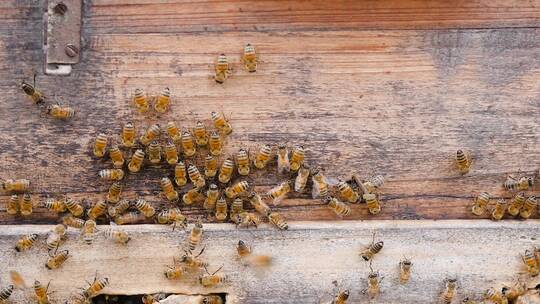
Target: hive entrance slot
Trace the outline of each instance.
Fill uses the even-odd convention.
[[[145,294],[133,295],[109,295],[103,294],[92,299],[91,303],[98,304],[143,304],[142,298]],[[165,294],[166,297],[177,295],[186,296],[186,301],[184,302],[181,301],[177,303],[194,304],[199,304],[202,300],[201,296],[219,296],[222,300],[224,304],[226,303],[226,293],[213,293],[215,294],[196,295],[174,294]],[[196,302],[198,298],[201,301]]]

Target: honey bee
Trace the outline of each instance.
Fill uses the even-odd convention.
[[[94,220],[101,216],[105,214],[107,210],[107,205],[106,201],[98,201],[93,207],[88,210],[87,214],[89,219]]]
[[[20,195],[14,194],[12,195],[11,195],[9,200],[8,201],[6,207],[6,212],[11,215],[15,215],[16,214],[19,212],[19,204],[21,200],[21,199]]]
[[[187,218],[181,213],[180,209],[176,208],[172,208],[174,209],[164,210],[159,213],[156,218],[157,218],[158,223],[163,224],[168,224],[173,223],[173,231],[176,226],[182,227],[180,228],[185,229],[187,226]]]
[[[167,86],[157,98],[154,107],[155,111],[159,113],[164,113],[168,111],[170,106],[170,90]]]
[[[209,144],[209,151],[211,155],[216,156],[220,155],[222,151],[222,140],[220,136],[217,132],[213,131],[210,133]]]
[[[191,230],[188,239],[189,252],[191,253],[201,242],[203,230],[203,227],[201,222],[197,222]]]
[[[405,284],[409,281],[411,272],[412,264],[411,260],[406,258],[403,258],[399,263],[399,267],[400,273],[399,277],[400,281],[401,284]]]
[[[30,186],[30,181],[26,179],[7,179],[2,183],[2,187],[4,191],[11,192],[20,193],[28,191]]]
[[[105,235],[109,238],[115,241],[116,243],[124,245],[128,243],[131,239],[131,238],[127,232],[123,230],[116,227],[115,226],[114,222],[111,222],[111,226],[106,232],[105,230]]]
[[[254,159],[253,160],[253,164],[256,168],[261,169],[263,169],[267,164],[271,157],[271,155],[272,151],[270,146],[268,145],[263,145],[257,152]]]
[[[220,297],[216,295],[210,295],[208,296],[204,296],[202,300],[201,299],[201,304],[224,304],[223,299]]]
[[[532,251],[527,249],[522,257],[523,262],[525,265],[527,269],[528,274],[533,277],[538,276],[540,273],[538,262],[536,259],[535,253]]]
[[[147,149],[148,158],[150,162],[150,163],[155,165],[160,163],[161,161],[161,147],[156,140],[153,140],[150,144]]]
[[[133,102],[136,108],[139,112],[140,113],[144,113],[148,111],[149,109],[149,99],[145,92],[141,89],[137,88],[134,93],[133,100]]]
[[[523,219],[528,219],[532,214],[536,208],[537,204],[537,200],[535,196],[531,196],[527,198],[528,199],[524,202],[523,206],[520,211],[520,217]]]
[[[294,184],[294,191],[299,193],[303,192],[308,180],[310,172],[309,168],[305,166],[301,166],[298,171]]]
[[[215,64],[215,74],[213,78],[217,83],[222,84],[229,76],[231,72],[229,67],[228,60],[225,54],[220,54],[217,59],[217,60]]]
[[[113,146],[109,151],[109,154],[115,168],[120,168],[123,166],[124,162],[125,161],[122,153],[118,147],[117,146]]]
[[[67,226],[75,228],[80,229],[84,226],[84,222],[86,222],[82,219],[77,218],[70,214],[68,214],[62,218],[62,223]]]
[[[238,173],[239,174],[243,176],[249,175],[250,169],[250,165],[249,156],[248,152],[244,149],[241,149],[237,152],[236,157],[236,161]]]
[[[190,190],[183,195],[182,200],[185,203],[183,204],[189,205],[200,202],[204,200],[204,195],[203,195],[199,192],[202,190],[195,188],[194,188]]]
[[[167,268],[165,272],[164,273],[165,277],[169,280],[176,280],[181,279],[184,275],[185,271],[184,267],[183,267],[175,261],[174,262],[173,266],[167,266]]]
[[[38,238],[38,234],[28,234],[19,239],[16,244],[15,249],[17,252],[25,251],[29,249],[34,245]]]
[[[384,279],[380,277],[379,272],[374,272],[370,265],[370,272],[368,276],[368,283],[367,292],[370,299],[374,299],[376,297],[380,294],[380,282]]]
[[[243,207],[243,203],[242,199],[238,198],[236,198],[232,203],[230,213],[231,219],[234,219],[235,216],[240,213],[244,211]]]
[[[375,175],[367,181],[361,184],[369,193],[374,193],[384,184],[385,180],[383,176],[381,175]]]
[[[127,212],[129,213],[122,214],[115,217],[114,222],[119,225],[130,224],[134,224],[139,223],[145,221],[146,217],[142,214],[137,212]]]
[[[189,131],[183,131],[182,134],[181,144],[185,157],[190,157],[196,154],[196,148],[195,143],[193,137]]]
[[[496,221],[501,220],[503,217],[506,211],[506,206],[507,204],[505,200],[503,199],[499,199],[496,203],[493,210],[491,214],[491,218]]]
[[[350,294],[350,291],[348,290],[340,290],[334,299],[331,303],[332,304],[346,304]]]
[[[248,228],[253,225],[256,229],[262,221],[260,217],[253,213],[247,212],[242,212],[236,213],[233,217],[232,214],[233,214],[231,211],[232,220],[236,225],[238,227],[242,227]]]
[[[216,184],[210,184],[209,188],[206,193],[206,198],[203,205],[205,209],[209,211],[214,210],[219,196],[219,190]]]
[[[168,177],[163,177],[160,182],[163,193],[163,194],[169,201],[174,202],[178,200],[179,199],[179,195],[177,191],[175,190],[173,185],[171,181]]]
[[[351,203],[353,203],[357,202],[359,198],[359,194],[355,191],[352,188],[348,183],[344,181],[340,181],[337,186],[340,194],[341,199],[345,200]]]
[[[109,206],[108,209],[108,215],[113,218],[123,213],[129,209],[130,208],[130,204],[128,200],[122,200],[114,206]]]
[[[93,151],[94,156],[102,158],[105,154],[108,141],[108,139],[107,135],[103,133],[99,133],[96,138],[94,146]]]
[[[175,165],[178,161],[178,152],[175,144],[169,139],[166,143],[165,145],[164,152],[166,160],[169,165]]]
[[[67,209],[73,216],[78,217],[82,216],[84,212],[84,209],[81,204],[77,203],[76,201],[71,198],[67,197],[64,202],[65,206]]]
[[[215,287],[218,285],[228,283],[229,279],[228,275],[219,275],[215,274],[223,267],[221,267],[212,274],[210,275],[207,271],[207,275],[200,276],[199,279],[199,283],[204,287]]]
[[[159,136],[161,132],[160,127],[158,124],[154,124],[150,126],[140,138],[139,141],[142,145],[146,146],[150,144],[153,140],[156,140]]]
[[[260,214],[265,216],[271,212],[270,207],[265,203],[263,201],[260,195],[253,191],[251,191],[248,197],[250,203],[255,210]]]
[[[58,199],[48,198],[43,204],[43,206],[49,210],[54,212],[61,213],[66,211],[67,207],[64,201]]]
[[[238,243],[237,247],[237,251],[241,259],[245,261],[247,265],[254,266],[267,266],[271,264],[272,260],[273,259],[269,256],[265,255],[252,255],[252,251],[250,246],[249,248],[246,243],[244,241],[240,240]]]
[[[183,162],[178,162],[175,167],[175,182],[179,187],[183,186],[187,184],[187,177],[185,165]]]
[[[81,236],[86,244],[90,245],[92,244],[94,240],[95,234],[97,231],[97,226],[95,221],[91,219],[86,220],[81,232]]]
[[[115,182],[110,186],[107,196],[107,201],[111,203],[115,203],[119,202],[122,189],[121,183]]]
[[[302,146],[298,146],[300,147],[295,148],[292,152],[290,160],[290,170],[294,172],[295,172],[301,167],[304,162],[305,156],[304,148]]]
[[[282,215],[276,212],[272,212],[268,214],[268,218],[270,222],[271,223],[281,230],[288,230],[288,225]]]
[[[512,286],[506,286],[502,287],[502,296],[510,301],[514,301],[519,297],[523,295],[527,292],[528,289],[526,283],[521,282],[517,282]]]
[[[472,210],[473,214],[478,215],[476,216],[481,216],[486,210],[487,205],[490,199],[490,195],[486,192],[482,192],[475,198],[474,203]]]
[[[284,181],[279,185],[273,188],[269,191],[267,195],[272,199],[274,204],[275,204],[282,200],[286,195],[288,193],[292,191],[293,183],[292,181]]]
[[[34,104],[39,104],[43,102],[45,98],[45,97],[40,91],[36,89],[35,84],[35,74],[34,77],[34,85],[30,84],[25,81],[22,81],[21,86],[21,88],[23,91]]]
[[[508,299],[506,297],[505,298],[501,292],[497,291],[493,288],[490,288],[486,290],[484,294],[484,298],[494,303],[499,304],[506,304],[508,303]],[[451,302],[446,302],[449,303]]]
[[[48,290],[50,283],[45,288],[39,281],[35,280],[34,285],[34,291],[36,298],[38,304],[48,304],[50,303]]]
[[[1,289],[0,290],[0,303],[6,303],[6,302],[10,297],[13,292],[14,288],[14,286],[12,285],[8,285],[8,286]]]
[[[209,138],[208,134],[204,125],[201,121],[197,121],[197,122],[193,130],[193,132],[197,146],[206,146],[208,143],[208,138]]]
[[[471,161],[469,153],[464,152],[463,150],[459,149],[456,153],[456,160],[457,166],[461,174],[465,174],[469,172],[471,164]]]
[[[67,227],[63,224],[59,224],[54,227],[54,228],[49,234],[46,240],[46,243],[48,251],[56,250],[60,245],[63,240],[64,242]]]
[[[173,141],[173,142],[178,143],[181,141],[181,134],[179,129],[174,122],[171,121],[167,123],[166,129],[169,136]]]
[[[219,182],[224,184],[229,182],[232,177],[233,172],[234,168],[234,164],[233,162],[230,158],[226,158],[223,162],[220,168],[220,171],[218,177]]]
[[[143,304],[157,304],[161,303],[160,301],[166,298],[166,295],[162,294],[156,294],[152,295],[146,294],[148,295],[144,295],[141,300]]]
[[[327,196],[324,201],[337,215],[342,216],[346,216],[350,215],[351,211],[350,207],[346,204],[345,203],[340,201],[333,197]]]
[[[154,216],[156,211],[155,212],[155,208],[149,203],[145,200],[141,198],[139,198],[135,203],[135,208],[141,212],[145,217],[150,218]]]
[[[215,212],[215,216],[217,221],[224,221],[227,217],[228,211],[228,207],[227,203],[225,199],[221,197],[218,200],[216,203]]]
[[[106,287],[109,285],[109,279],[107,278],[106,277],[98,280],[96,275],[93,282],[87,289],[83,291],[84,296],[87,298],[91,298],[95,296],[100,292]]]
[[[233,130],[231,125],[228,120],[225,119],[224,115],[214,111],[215,112],[211,112],[211,118],[214,124],[214,127],[221,133],[225,135],[227,135],[231,134]]]
[[[137,149],[133,155],[129,163],[128,164],[128,168],[129,172],[134,173],[136,173],[140,171],[144,160],[145,154],[143,150],[141,149]]]
[[[311,172],[312,176],[313,185],[312,194],[312,198],[324,197],[328,196],[328,183],[325,176],[323,175],[321,171],[317,169],[313,172]]]
[[[101,179],[106,180],[119,180],[123,179],[124,175],[124,171],[121,169],[104,169],[99,171],[99,175]]]
[[[375,215],[381,212],[381,205],[376,194],[371,193],[363,194],[363,198],[366,202],[366,204],[368,208],[369,213]]]
[[[225,195],[229,198],[235,198],[242,194],[243,193],[249,190],[249,183],[246,181],[241,181],[225,189]]]
[[[208,178],[213,178],[217,174],[218,166],[218,159],[214,157],[210,154],[208,154],[205,159],[205,176]]]
[[[62,120],[66,120],[72,118],[75,114],[75,110],[72,108],[68,106],[61,106],[58,104],[52,104],[54,105],[49,105],[46,110],[46,113],[52,117],[53,118]]]
[[[258,56],[256,53],[254,46],[249,43],[245,45],[244,49],[244,53],[241,59],[242,62],[247,71],[251,73],[256,72],[257,68],[258,60]]]
[[[135,140],[136,132],[134,124],[132,122],[128,122],[123,126],[121,136],[123,146],[127,147],[129,148],[134,146],[135,144]]]
[[[442,294],[441,298],[444,304],[451,304],[452,300],[455,298],[457,286],[457,281],[458,280],[449,278],[445,280],[445,289]]]
[[[24,195],[23,193],[22,199],[20,203],[20,211],[22,216],[28,216],[32,214],[33,210],[33,202],[30,194],[26,193]]]
[[[14,286],[14,287],[18,288],[23,289],[27,287],[24,279],[20,273],[16,271],[11,271],[9,272],[11,281]]]
[[[50,270],[59,268],[68,258],[69,256],[69,251],[67,250],[63,250],[65,251],[58,252],[51,255],[50,256],[47,260],[46,265],[45,263],[46,268]]]
[[[278,172],[279,174],[283,174],[290,171],[290,164],[287,147],[284,145],[280,145],[279,147],[278,145],[277,160],[277,164]]]
[[[205,249],[205,247],[203,247],[200,252],[196,255],[195,256],[193,255],[189,252],[184,250],[185,254],[181,257],[180,262],[181,263],[183,264],[188,268],[192,270],[197,270],[203,268],[207,268],[210,264],[207,262],[198,257],[201,256]]]
[[[375,255],[381,251],[384,245],[384,242],[382,241],[375,242],[375,233],[373,233],[373,236],[371,244],[362,251],[361,250],[360,255],[365,261],[369,261],[373,259]]]
[[[196,188],[200,189],[204,187],[206,183],[204,178],[196,166],[192,164],[188,164],[188,175],[191,181]]]
[[[520,211],[524,204],[525,200],[525,196],[523,192],[519,192],[521,193],[517,193],[511,201],[508,207],[508,213],[512,216],[517,216],[520,212]]]
[[[524,176],[518,179],[516,179],[512,176],[508,176],[506,181],[503,184],[504,188],[509,191],[522,191],[526,190],[534,185],[534,178],[532,177],[528,177]]]

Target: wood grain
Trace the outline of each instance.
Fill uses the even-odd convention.
[[[65,247],[73,254],[59,270],[49,271],[40,263],[48,257],[43,243],[24,253],[14,253],[13,244],[22,233],[46,233],[52,226],[4,226],[0,234],[0,254],[6,267],[0,274],[3,283],[9,281],[7,270],[17,270],[31,283],[35,278],[45,283],[52,279],[51,290],[55,291],[53,298],[58,302],[80,287],[85,287],[85,280],[91,280],[97,271],[100,276],[107,276],[111,284],[103,292],[107,294],[136,294],[160,292],[190,294],[227,293],[227,303],[317,303],[327,300],[334,287],[332,281],[336,280],[341,288],[350,288],[351,294],[350,303],[365,303],[369,300],[361,292],[366,286],[366,278],[369,271],[368,264],[358,256],[359,251],[371,242],[372,231],[377,231],[377,239],[384,240],[384,249],[374,258],[373,267],[385,277],[381,284],[381,296],[369,303],[434,303],[442,290],[444,278],[457,277],[459,284],[457,300],[467,297],[479,297],[484,290],[490,287],[499,288],[520,278],[532,286],[540,282],[526,277],[519,254],[539,243],[540,224],[537,220],[522,223],[475,221],[425,221],[317,222],[292,222],[289,231],[280,232],[266,225],[256,230],[238,230],[231,225],[209,224],[204,226],[203,242],[207,248],[202,257],[208,261],[212,270],[224,264],[223,272],[231,276],[231,282],[218,288],[204,289],[195,284],[196,273],[179,282],[168,282],[162,274],[167,264],[171,264],[173,256],[180,254],[186,238],[186,232],[150,225],[125,227],[134,239],[125,247],[114,245],[101,236],[90,246],[77,238],[78,232],[70,231]],[[240,238],[253,246],[254,253],[271,255],[275,260],[269,269],[256,269],[244,266],[236,257],[235,245]],[[398,285],[398,262],[405,255],[414,262],[411,280],[407,285]],[[26,299],[24,292],[16,291],[13,299],[20,302]]]

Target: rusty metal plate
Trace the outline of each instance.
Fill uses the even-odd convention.
[[[47,47],[46,56],[47,64],[73,64],[79,62],[80,56],[81,34],[82,0],[48,0],[47,23],[47,30],[46,35]]]

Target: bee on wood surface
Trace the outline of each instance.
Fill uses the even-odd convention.
[[[51,269],[50,270],[59,268],[59,267],[65,263],[69,256],[69,252],[68,250],[64,250],[59,252],[55,252],[54,254],[50,254],[49,258],[47,260],[45,265],[47,269]]]
[[[368,282],[367,293],[370,299],[374,299],[376,297],[380,294],[380,284],[383,278],[381,277],[380,276],[379,272],[374,272],[370,263],[370,272],[368,276]]]
[[[272,150],[270,146],[265,144],[265,145],[261,146],[257,152],[253,160],[253,164],[256,168],[261,169],[265,168],[271,157]]]
[[[324,197],[328,196],[328,188],[329,186],[325,176],[322,174],[321,170],[317,169],[312,172],[311,173],[313,184],[312,194],[312,198]]]
[[[452,278],[452,279],[449,278],[445,280],[445,288],[441,296],[442,302],[445,304],[451,304],[452,300],[455,298],[457,291],[457,280]]]
[[[303,192],[307,183],[309,177],[310,171],[309,167],[303,166],[299,168],[294,184],[294,191],[299,193]]]
[[[116,182],[114,182],[109,188],[107,196],[107,201],[114,204],[120,201],[120,198],[122,190],[122,186],[120,183]]]
[[[97,157],[104,157],[105,153],[106,153],[106,149],[108,142],[108,137],[107,135],[103,133],[99,133],[96,138],[95,141],[93,149],[93,155]]]
[[[62,219],[62,223],[67,226],[78,229],[81,229],[84,225],[85,221],[84,220],[73,216],[74,215],[69,214],[67,215],[65,215]]]
[[[209,153],[214,156],[218,156],[222,153],[223,141],[221,137],[216,131],[212,131],[210,134],[209,141]]]
[[[167,123],[166,128],[168,135],[173,141],[175,143],[179,143],[181,140],[181,134],[180,130],[177,126],[175,122],[171,121]]]
[[[400,273],[399,276],[400,282],[401,284],[405,284],[409,281],[411,272],[412,265],[413,265],[410,259],[406,258],[403,258],[399,263],[399,269]]]
[[[105,231],[106,238],[107,237],[111,239],[115,242],[119,244],[126,245],[131,239],[131,238],[127,232],[122,229],[118,228],[114,222],[111,222],[110,228]]]
[[[127,200],[123,200],[113,206],[109,206],[108,209],[108,215],[113,218],[120,215],[127,211],[130,207],[130,202]]]
[[[190,180],[197,189],[202,189],[206,184],[206,182],[204,178],[197,167],[193,164],[189,164],[188,167],[188,175]]]
[[[45,97],[42,92],[36,89],[35,83],[36,75],[34,75],[34,81],[33,85],[26,82],[27,81],[22,81],[21,86],[20,86],[23,91],[31,101],[35,104],[40,104],[44,101]]]
[[[205,159],[205,173],[204,173],[207,178],[212,178],[216,176],[218,169],[218,159],[210,154],[208,154]]]
[[[15,248],[16,251],[19,252],[25,251],[29,249],[34,245],[38,238],[38,234],[27,234],[29,235],[25,235],[17,241]]]
[[[198,203],[204,201],[205,197],[199,192],[202,190],[195,188],[193,188],[183,195],[182,200],[185,203],[183,204],[190,205],[196,203]]]
[[[201,301],[201,304],[224,304],[223,300],[220,296],[214,295],[207,295],[209,296],[204,296]]]
[[[536,208],[537,206],[537,200],[535,196],[529,196],[525,202],[524,203],[521,209],[519,214],[522,219],[526,219],[530,218],[530,217]]]
[[[229,276],[227,275],[220,275],[216,274],[216,273],[223,268],[221,267],[212,274],[207,273],[207,275],[200,276],[199,278],[199,282],[203,287],[207,287],[207,288],[211,287],[215,287],[219,285],[227,283],[229,280]]]
[[[381,251],[384,245],[384,242],[382,241],[375,242],[375,233],[373,233],[373,236],[371,244],[362,251],[361,250],[360,255],[365,261],[369,261],[372,260],[375,255]]]
[[[381,188],[385,181],[384,177],[381,175],[376,175],[374,176],[368,180],[362,183],[363,187],[365,187],[369,193],[373,193],[377,192],[379,188]]]
[[[176,164],[174,174],[175,172],[175,183],[180,187],[181,187],[187,184],[187,177],[186,168],[184,162],[181,162],[181,161]]]
[[[122,145],[129,148],[133,147],[135,144],[136,136],[136,132],[134,124],[132,122],[128,122],[123,126],[121,136]]]
[[[279,145],[281,146],[278,146],[277,159],[277,163],[278,173],[280,174],[284,174],[290,171],[290,163],[287,146],[283,145]]]
[[[223,162],[220,168],[220,171],[218,177],[219,182],[224,184],[229,182],[232,177],[233,172],[234,168],[234,164],[233,162],[230,158],[226,158]]]
[[[185,271],[184,267],[181,265],[175,260],[172,266],[167,266],[167,268],[164,273],[165,277],[169,280],[178,280],[184,277]]]
[[[193,255],[191,252],[185,251],[185,254],[180,258],[179,262],[183,264],[187,269],[192,270],[198,270],[203,268],[207,268],[209,265],[209,263],[200,258],[199,258],[203,253],[205,251],[205,247],[203,247],[199,253],[197,255]]]
[[[506,180],[503,184],[504,188],[509,191],[523,191],[527,190],[534,185],[535,181],[535,177],[530,177],[524,176],[517,179],[512,176],[508,176]]]
[[[93,207],[88,210],[87,214],[89,219],[94,220],[103,215],[105,215],[105,214],[107,210],[107,203],[104,201],[98,201]]]
[[[134,224],[146,221],[146,217],[142,214],[138,212],[127,212],[129,213],[121,214],[119,215],[114,218],[114,222],[119,225],[130,224]]]
[[[61,120],[67,120],[71,118],[75,115],[75,111],[72,107],[68,106],[61,106],[58,104],[52,104],[54,105],[49,105],[46,109],[46,113],[52,117],[53,118]]]
[[[249,175],[250,169],[250,164],[249,155],[248,151],[244,149],[241,149],[237,152],[236,157],[236,164],[237,166],[238,174],[244,176]]]
[[[201,222],[197,222],[191,230],[191,231],[188,238],[188,244],[189,252],[191,253],[201,242],[203,231],[203,226]]]
[[[270,222],[271,223],[275,226],[281,230],[288,230],[288,225],[283,216],[277,212],[272,212],[268,214],[268,218]]]
[[[99,175],[102,180],[106,180],[115,181],[122,180],[124,176],[124,171],[121,169],[104,169],[99,171]]]
[[[145,200],[141,198],[139,198],[135,203],[134,205],[136,209],[140,211],[146,218],[150,218],[154,216],[156,212],[154,207],[149,203]]]
[[[196,154],[196,147],[194,139],[190,132],[186,130],[182,132],[181,143],[181,144],[183,151],[185,157],[190,157]]]
[[[328,206],[335,213],[340,216],[346,216],[350,215],[351,211],[350,207],[345,203],[340,201],[337,199],[333,197],[327,196],[324,201]]]
[[[465,174],[469,172],[471,165],[471,158],[469,153],[462,151],[464,150],[459,149],[456,153],[456,163],[459,170],[461,174]]]
[[[232,199],[237,197],[243,193],[249,190],[249,183],[246,181],[240,181],[231,186],[226,188],[225,190],[225,194],[227,197]]]
[[[181,213],[180,209],[176,208],[171,208],[173,209],[164,210],[159,213],[156,217],[158,223],[161,224],[173,224],[173,230],[178,226],[184,230],[187,226],[187,218]]]
[[[170,94],[171,96],[170,90],[167,86],[157,97],[154,106],[154,110],[159,113],[164,113],[168,111],[170,107],[170,100],[171,102]]]
[[[248,199],[252,207],[260,214],[265,216],[269,214],[271,211],[269,206],[262,200],[261,196],[254,191],[251,191],[250,195],[249,193]]]
[[[125,161],[124,157],[118,146],[113,146],[109,151],[109,155],[113,164],[114,167],[117,168],[122,168],[123,165]]]
[[[272,200],[274,204],[275,204],[281,201],[288,193],[292,191],[293,187],[294,186],[292,181],[285,181],[271,189],[270,190],[267,194]]]
[[[511,286],[503,286],[501,290],[503,296],[509,300],[510,301],[514,301],[519,297],[523,295],[527,292],[528,288],[526,283],[517,281],[519,282],[517,282]]]
[[[153,141],[158,139],[161,132],[160,126],[158,124],[154,124],[150,126],[140,138],[139,141],[142,145],[147,146]]]
[[[128,164],[128,168],[129,172],[134,173],[136,173],[140,171],[145,157],[145,152],[141,149],[137,149],[134,154],[133,154],[129,163]]]
[[[83,291],[84,296],[87,298],[91,298],[97,295],[106,287],[110,284],[109,280],[107,277],[99,279],[97,279],[97,274],[93,281],[88,288]]]
[[[136,89],[135,89],[132,101],[139,113],[144,113],[148,111],[150,106],[148,97],[144,90],[138,88]]]
[[[179,162],[177,161],[179,160],[178,155],[178,151],[176,146],[172,141],[171,139],[168,139],[165,145],[164,150],[165,158],[168,164],[170,165],[174,165]]]
[[[228,211],[228,207],[227,203],[225,199],[221,197],[217,200],[215,210],[215,216],[217,221],[224,221],[227,217]]]
[[[7,179],[2,182],[2,187],[4,191],[9,192],[16,193],[20,193],[28,191],[30,187],[30,181],[27,179]]]
[[[149,162],[153,165],[158,165],[161,161],[161,153],[162,155],[161,147],[157,141],[153,140],[147,148],[147,153]]]
[[[66,197],[65,200],[65,204],[67,209],[73,216],[78,217],[82,216],[84,213],[84,209],[82,205],[78,203],[73,199],[69,197]]]
[[[247,43],[244,48],[244,52],[241,58],[241,60],[246,70],[251,73],[256,72],[258,63],[258,54],[257,54],[254,46],[249,43]]]
[[[247,265],[260,267],[261,266],[269,266],[272,262],[272,257],[265,255],[253,255],[251,247],[248,246],[244,240],[240,240],[236,247],[238,253],[240,257]]]
[[[490,288],[485,291],[484,296],[485,299],[497,304],[506,304],[508,303],[508,299],[505,297],[503,295],[500,291],[498,291],[493,288]]]
[[[524,255],[522,255],[522,260],[525,266],[526,266],[527,272],[530,276],[535,277],[539,275],[540,274],[540,270],[539,265],[534,252],[530,250],[526,250]]]
[[[24,193],[20,202],[20,211],[22,216],[28,216],[32,214],[33,212],[33,201],[31,195],[27,193]]]
[[[344,181],[340,181],[337,186],[340,194],[340,198],[347,201],[348,202],[352,203],[356,203],[358,201],[359,197],[359,196],[358,192],[354,191],[350,185],[346,182]]]
[[[363,198],[366,203],[369,213],[375,215],[380,213],[381,209],[381,204],[376,194],[372,193],[367,193],[362,195]]]
[[[49,252],[57,249],[60,245],[66,238],[66,233],[67,227],[63,224],[57,224],[49,233],[47,237],[46,242],[47,248]]]
[[[95,221],[90,219],[86,221],[81,231],[81,236],[86,244],[90,245],[93,243],[97,229],[97,225]]]
[[[224,135],[228,135],[232,133],[233,130],[231,125],[229,121],[224,117],[224,115],[219,113],[215,111],[211,112],[211,118],[214,124],[214,126],[220,133]]]
[[[205,126],[201,121],[197,121],[195,126],[193,130],[194,138],[195,136],[195,141],[198,146],[206,146],[208,143],[209,136]]]
[[[299,147],[294,148],[291,154],[290,161],[290,170],[294,172],[298,171],[299,168],[303,165],[305,157],[305,152],[303,147],[299,145]]]
[[[519,192],[511,200],[507,210],[510,215],[513,216],[517,216],[519,213],[524,204],[525,200],[525,195],[523,192]]]
[[[163,192],[163,194],[167,199],[167,200],[171,202],[175,202],[179,200],[179,195],[177,191],[175,190],[173,185],[171,181],[168,177],[163,177],[160,182],[161,187]],[[176,168],[175,171],[176,173]]]
[[[482,192],[474,199],[474,204],[472,208],[472,213],[475,215],[480,216],[484,214],[486,210],[487,206],[488,203],[490,199],[490,195],[486,192]]]
[[[47,198],[43,204],[43,207],[47,208],[49,210],[58,213],[66,212],[67,208],[65,201],[60,199],[52,198]]]
[[[253,213],[249,212],[240,212],[235,214],[231,213],[232,220],[236,225],[238,227],[243,227],[248,228],[253,225],[256,229],[262,221],[260,217],[257,215]]]
[[[36,299],[38,304],[49,304],[50,302],[48,289],[50,285],[50,281],[45,288],[38,280],[35,280],[33,288],[34,288],[34,291]]]
[[[224,83],[226,79],[230,76],[231,72],[231,70],[229,66],[228,60],[225,54],[220,54],[217,58],[214,70],[215,70],[214,79],[217,83],[222,84]]]
[[[10,279],[15,288],[23,289],[27,288],[27,286],[23,277],[18,271],[9,271]]]
[[[21,199],[21,196],[16,194],[12,194],[6,204],[6,212],[11,215],[16,215],[19,211],[19,207]]]
[[[14,286],[12,285],[8,285],[8,286],[1,289],[0,290],[0,303],[6,303],[12,294],[14,289]]]
[[[206,193],[206,198],[204,202],[203,206],[206,210],[210,211],[215,209],[217,200],[218,200],[219,194],[219,190],[216,184],[210,184],[210,185]]]
[[[496,221],[501,220],[503,217],[506,211],[507,204],[505,200],[503,199],[499,199],[496,203],[493,210],[491,214],[491,218]]]

